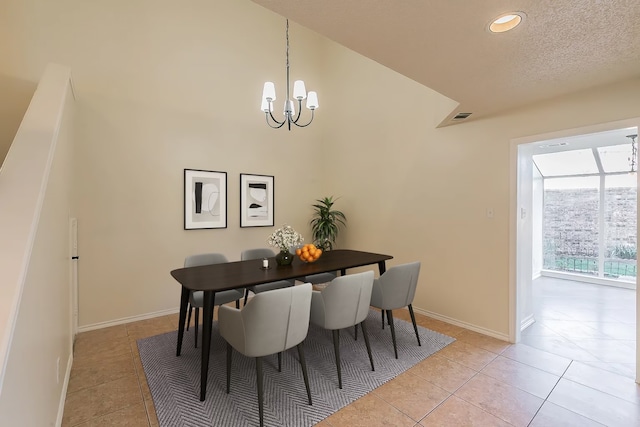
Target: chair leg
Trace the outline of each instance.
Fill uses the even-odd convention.
[[[395,358],[398,359],[397,347],[396,342],[395,330],[394,325],[392,313],[392,310],[387,310],[387,319],[388,319],[391,331],[393,345],[394,347]]]
[[[277,354],[278,362],[278,372],[282,372],[282,352],[280,352]]]
[[[339,345],[339,330],[334,330],[332,331],[333,335],[333,339],[335,356],[336,362],[337,372],[338,376],[339,388],[342,389],[341,366],[340,360]]]
[[[384,319],[385,315],[384,317],[385,310],[381,309],[382,326],[383,331],[384,330],[384,326],[385,324]]]
[[[228,342],[227,345],[227,351],[226,358],[227,364],[226,381],[226,393],[229,394],[230,392],[230,381],[231,373],[232,351],[232,347]]]
[[[247,289],[245,289],[245,293],[243,306],[246,306],[248,300],[249,292],[251,292]]]
[[[362,328],[362,331],[367,350],[371,365],[372,369],[372,371],[375,371],[370,344],[366,327],[365,323],[364,321],[360,323],[360,324]]]
[[[417,326],[414,313],[412,306],[412,304],[409,304],[408,306],[413,325],[416,336],[418,343],[419,346],[421,346],[420,337],[419,335]]]
[[[186,327],[186,331],[189,331],[189,326],[193,309],[193,308],[189,303],[188,310],[188,315]]]
[[[312,401],[309,383],[307,370],[303,347],[303,343],[301,342],[297,347],[301,365],[302,366],[303,376],[308,397],[309,406],[310,405],[312,405]]]
[[[257,379],[258,397],[259,413],[260,427],[264,427],[263,414],[263,380],[262,361],[262,357],[256,357],[256,371]]]
[[[239,299],[235,301],[235,303],[236,309],[240,309],[240,301]]]
[[[357,342],[358,336],[358,325],[356,325],[358,324],[354,325],[354,331],[355,339]]]
[[[195,314],[194,321],[195,325],[194,329],[195,333],[195,348],[197,348],[198,338],[198,334],[199,314],[199,309],[197,306],[195,309]]]

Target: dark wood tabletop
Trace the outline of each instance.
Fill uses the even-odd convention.
[[[340,250],[325,251],[315,263],[305,263],[295,256],[293,263],[289,266],[277,266],[274,256],[269,259],[269,269],[262,269],[262,259],[224,263],[194,267],[181,268],[171,271],[171,275],[181,284],[188,289],[194,291],[220,291],[245,287],[274,281],[299,278],[310,275],[331,271],[341,270],[379,263],[392,259],[393,256],[352,250]]]

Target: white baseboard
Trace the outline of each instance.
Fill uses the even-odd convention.
[[[422,314],[445,322],[451,324],[499,339],[505,341],[510,342],[508,334],[506,334],[495,331],[455,319],[422,309],[414,307],[414,311]]]
[[[413,307],[415,312],[467,329],[486,335],[505,341],[509,341],[508,334],[505,334],[455,319],[432,312],[415,307]],[[111,321],[82,326],[79,327],[78,332],[84,332],[109,327],[162,316],[178,313],[179,309],[175,308],[175,309],[164,310],[146,314],[118,319]]]
[[[80,325],[77,332],[84,332],[119,325],[138,321],[145,320],[172,314],[179,313],[178,307],[173,309],[163,310],[146,314],[128,317],[117,319],[110,321],[81,326]]]
[[[521,321],[521,331],[525,330],[528,327],[535,323],[535,319],[533,314],[531,314]]]

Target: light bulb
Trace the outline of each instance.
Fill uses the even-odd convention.
[[[305,85],[303,80],[296,80],[294,83],[294,88],[293,95],[294,99],[299,100],[305,99],[307,96]]]
[[[263,98],[261,104],[261,111],[268,113],[270,110],[270,102]]]
[[[275,86],[273,82],[265,82],[263,90],[263,94],[262,98],[266,100],[271,102],[276,100]]]
[[[319,107],[317,94],[315,91],[311,91],[308,93],[306,105],[308,109],[313,110],[317,109]]]
[[[290,114],[291,116],[295,115],[295,111],[294,104],[292,100],[286,100],[284,104],[284,113],[285,115]]]

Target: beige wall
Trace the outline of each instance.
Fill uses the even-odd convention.
[[[307,234],[311,202],[321,195],[322,173],[314,166],[320,150],[320,125],[292,131],[268,129],[259,108],[263,81],[274,79],[280,100],[284,98],[285,56],[284,19],[252,3],[235,1],[178,3],[138,2],[103,3],[70,1],[55,5],[40,0],[29,6],[15,0],[5,24],[12,26],[16,44],[24,46],[24,57],[8,61],[6,73],[32,78],[40,67],[53,60],[71,65],[78,98],[78,144],[75,150],[78,204],[72,215],[78,216],[80,327],[177,308],[179,287],[168,271],[182,266],[185,255],[205,251],[223,251],[231,260],[239,259],[241,248],[266,245],[266,238],[273,228],[239,228],[239,173],[275,175],[275,225],[289,223]],[[228,229],[183,231],[183,172],[185,168],[225,171],[228,176]],[[324,94],[320,77],[320,59],[313,53],[323,40],[291,23],[291,79],[305,78],[308,88],[320,92],[319,122],[322,118]]]
[[[510,141],[516,138],[640,116],[640,80],[596,89],[483,120],[439,129],[434,128],[432,119],[442,99],[427,89],[339,46],[330,45],[328,55],[331,59],[331,93],[352,95],[340,98],[341,105],[328,113],[335,122],[342,118],[341,125],[326,130],[325,139],[332,142],[340,154],[332,160],[337,173],[333,175],[332,185],[342,196],[350,221],[345,237],[347,246],[386,252],[395,255],[391,265],[417,260],[423,263],[414,307],[507,338],[509,330],[509,269]],[[487,208],[493,209],[495,218],[487,219]]]
[[[79,224],[80,327],[84,327],[177,308],[179,288],[168,272],[181,266],[185,255],[203,251],[222,251],[231,259],[238,259],[241,248],[263,245],[272,228],[239,229],[239,173],[274,174],[276,186],[276,226],[286,222],[308,235],[312,200],[328,194],[340,197],[337,207],[347,214],[348,226],[339,246],[394,254],[391,264],[422,260],[422,273],[414,307],[506,337],[508,330],[509,234],[509,146],[513,138],[640,115],[639,81],[591,91],[497,117],[439,129],[434,126],[448,100],[422,86],[292,23],[291,34],[292,79],[304,78],[308,88],[317,90],[321,99],[316,122],[307,129],[290,131],[267,129],[258,107],[263,81],[274,79],[281,100],[284,75],[284,19],[254,4],[230,0],[181,4],[166,2],[58,2],[10,0],[9,13],[0,18],[22,51],[11,50],[0,71],[33,81],[48,61],[62,62],[72,68],[78,96],[77,206],[74,212]],[[182,206],[182,179],[184,167],[228,172],[228,229],[183,231]],[[496,217],[488,220],[485,209],[492,208]]]
[[[0,166],[2,164],[16,133],[36,87],[35,83],[22,80],[6,76],[0,75],[0,99],[6,100],[0,104]]]

